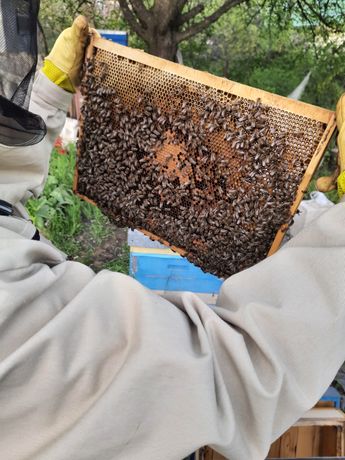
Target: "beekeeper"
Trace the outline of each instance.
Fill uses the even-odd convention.
[[[3,93],[0,103],[0,297],[0,457],[5,460],[180,460],[201,446],[208,445],[232,460],[264,460],[271,443],[319,400],[345,359],[345,203],[334,206],[273,256],[224,282],[216,309],[212,309],[190,292],[169,301],[153,293],[130,277],[105,270],[97,274],[82,264],[69,261],[55,248],[45,242],[27,218],[23,204],[28,197],[41,193],[47,175],[50,150],[63,125],[72,94],[78,84],[88,30],[87,21],[80,16],[59,38],[33,85],[29,110],[24,107],[31,90],[27,69],[22,83],[18,76],[25,66],[22,62],[10,76],[15,50],[9,47],[8,62],[1,55],[1,73],[9,76],[8,88],[15,87],[14,93]],[[29,67],[34,69],[35,51],[34,47],[22,55],[32,57]],[[341,128],[345,105],[341,102],[337,116]],[[35,1],[22,0],[36,16]],[[36,24],[25,34],[29,44],[28,33],[36,34]],[[17,2],[1,1],[2,14],[8,4]],[[27,20],[19,23],[28,28]]]

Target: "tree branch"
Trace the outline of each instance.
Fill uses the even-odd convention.
[[[197,14],[201,13],[204,9],[204,5],[200,4],[198,5],[197,5],[189,11],[183,14],[181,14],[177,22],[178,25],[180,26],[185,23],[194,18]]]
[[[179,10],[182,11],[183,8],[186,4],[188,0],[177,0],[177,1],[176,5]]]
[[[134,31],[138,35],[146,41],[149,39],[147,32],[143,26],[137,21],[135,16],[129,7],[127,0],[119,0],[119,4],[120,6],[125,19],[128,23],[129,25]]]
[[[262,3],[260,3],[259,2],[258,7],[255,8],[253,13],[251,15],[248,11],[248,20],[244,20],[248,27],[258,16],[259,16],[258,11],[263,10],[268,0],[262,0]]]
[[[142,24],[143,26],[148,27],[148,23],[151,19],[151,15],[149,11],[147,10],[145,6],[141,0],[130,0],[133,10],[139,20]]]
[[[222,6],[218,8],[215,12],[210,15],[206,17],[201,21],[193,25],[185,30],[180,32],[176,34],[177,41],[180,42],[187,39],[200,32],[216,21],[221,16],[232,8],[240,4],[245,2],[247,0],[225,0]]]
[[[312,36],[313,36],[313,40],[315,43],[316,35],[314,29],[313,24],[307,13],[305,12],[301,1],[299,0],[297,0],[297,4],[301,12],[303,18],[309,23]]]
[[[328,27],[332,28],[332,24],[328,22],[324,16],[318,11],[306,0],[303,1],[303,2],[317,18],[321,23],[327,27]],[[337,32],[338,31],[338,27],[336,27]],[[325,12],[327,11],[325,10],[324,10]]]
[[[91,3],[90,0],[80,0],[75,8],[74,12],[74,16],[76,16],[79,12],[80,14],[80,8],[86,4],[90,5],[89,4]]]

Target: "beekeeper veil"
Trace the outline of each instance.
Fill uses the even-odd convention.
[[[40,0],[0,0],[0,144],[10,146],[26,146],[35,144],[41,141],[46,132],[45,122],[37,115],[28,111],[31,91],[37,63],[37,23]]]

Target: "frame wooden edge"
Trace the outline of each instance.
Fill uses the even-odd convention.
[[[95,31],[91,31],[89,35],[89,43],[86,50],[85,57],[85,61],[88,59],[92,58],[93,54],[94,46],[95,48],[95,41],[96,43],[97,39],[101,39],[101,37],[98,37],[96,32]]]
[[[183,257],[186,255],[186,250],[177,247],[170,244],[165,240],[162,238],[155,235],[150,232],[140,228],[138,230],[144,234],[151,239],[153,239],[163,244],[173,251],[177,253]]]
[[[138,62],[175,75],[180,76],[188,80],[210,86],[219,90],[229,92],[237,96],[256,101],[259,97],[263,103],[282,110],[319,121],[327,125],[332,115],[332,111],[299,101],[291,99],[239,83],[179,64],[151,55],[141,50],[123,46],[99,37],[93,37],[92,46],[107,51],[113,52],[124,58],[131,59]]]
[[[75,190],[73,190],[76,196],[77,196],[87,202],[97,207],[97,208],[99,207],[96,202],[82,194],[81,194]]]
[[[307,188],[322,158],[331,139],[335,131],[336,127],[336,120],[335,113],[333,113],[333,116],[330,120],[325,131],[321,140],[309,164],[301,182],[298,188],[295,200],[292,205],[290,209],[290,213],[292,218],[294,216],[307,190]],[[267,256],[270,256],[278,250],[285,234],[290,225],[284,223],[280,229],[279,229],[268,253]]]

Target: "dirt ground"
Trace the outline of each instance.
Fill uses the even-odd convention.
[[[93,258],[92,263],[89,265],[96,271],[98,271],[104,267],[108,263],[114,260],[124,258],[124,247],[127,241],[127,229],[119,228],[114,227],[114,231],[112,235],[109,236],[102,240],[100,244],[94,247]]]
[[[82,230],[76,238],[77,249],[75,254],[71,255],[71,259],[78,261],[87,265],[97,272],[104,268],[108,268],[117,271],[125,272],[127,267],[127,273],[129,266],[129,257],[127,243],[127,228],[119,228],[110,222],[105,223],[102,229],[102,237],[95,236],[91,229],[91,222],[85,222]]]

